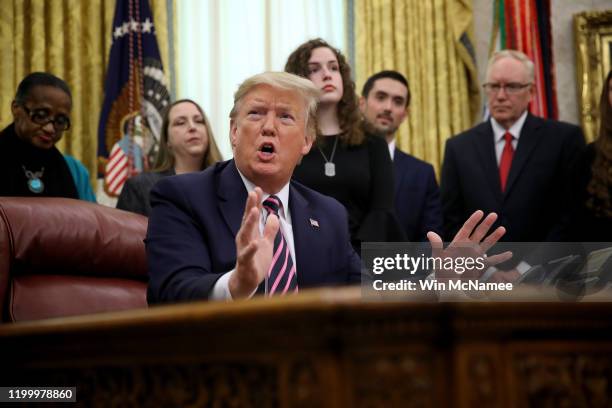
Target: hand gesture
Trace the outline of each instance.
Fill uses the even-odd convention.
[[[258,186],[253,191],[249,192],[241,225],[235,239],[237,259],[234,272],[231,277],[228,284],[232,298],[236,299],[250,296],[264,279],[268,272],[272,260],[275,237],[279,228],[279,220],[275,214],[268,215],[262,236],[259,230],[259,224],[262,213],[262,199],[263,193]]]
[[[482,259],[481,267],[466,269],[464,273],[459,274],[455,268],[436,268],[436,279],[477,279],[490,267],[506,261],[512,257],[512,253],[508,251],[487,258],[486,252],[507,232],[502,225],[488,235],[487,234],[497,218],[497,214],[493,213],[488,214],[483,221],[484,211],[478,210],[472,214],[457,233],[447,248],[443,248],[443,242],[439,235],[433,232],[428,232],[427,237],[432,247],[432,255],[434,259],[439,258],[443,261],[451,260],[455,261],[461,258],[476,260],[478,258]],[[444,265],[452,262],[443,262]]]

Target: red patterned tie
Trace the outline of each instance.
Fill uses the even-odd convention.
[[[504,133],[505,145],[501,157],[499,167],[501,189],[503,193],[505,191],[507,179],[509,174],[513,157],[514,151],[512,144],[513,136],[508,132]]]
[[[266,292],[268,296],[296,292],[298,291],[296,272],[295,266],[289,249],[286,241],[280,229],[280,227],[274,241],[273,258],[268,272]],[[275,214],[278,218],[278,212],[282,204],[278,197],[271,195],[263,202],[263,208],[270,214]]]

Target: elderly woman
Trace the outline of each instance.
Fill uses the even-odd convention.
[[[127,180],[123,188],[117,203],[117,208],[142,214],[148,216],[151,209],[149,199],[150,190],[157,181],[164,177],[179,174],[199,171],[221,160],[221,156],[217,147],[208,121],[201,107],[192,100],[184,99],[175,102],[166,109],[163,116],[162,130],[160,138],[160,145],[155,164],[151,172],[142,173]]]
[[[49,73],[43,72],[35,72],[26,76],[19,85],[11,107],[13,122],[0,133],[0,196],[62,197],[96,201],[89,182],[89,173],[81,163],[71,156],[63,155],[55,146],[71,125],[70,115],[72,106],[72,99],[69,87],[63,80]]]

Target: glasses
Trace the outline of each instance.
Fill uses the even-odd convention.
[[[505,93],[511,95],[517,94],[526,88],[532,85],[531,83],[524,83],[526,84],[518,83],[510,83],[506,84],[492,83],[486,83],[482,86],[486,92],[490,94],[496,94],[502,89],[504,89]]]
[[[58,115],[54,117],[51,116],[49,110],[44,108],[31,110],[23,104],[21,106],[29,117],[32,122],[38,125],[43,126],[47,125],[48,123],[52,123],[56,131],[65,131],[69,129],[71,125],[69,117],[65,115]]]

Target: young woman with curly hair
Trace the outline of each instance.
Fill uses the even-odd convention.
[[[317,112],[318,135],[316,144],[294,171],[294,179],[317,191],[335,198],[345,206],[349,215],[349,226],[353,245],[359,254],[361,242],[401,241],[404,237],[393,209],[394,193],[393,168],[386,142],[381,138],[365,134],[362,128],[355,86],[350,73],[350,67],[341,52],[320,39],[313,39],[299,46],[289,57],[284,70],[309,79],[322,91]]]

